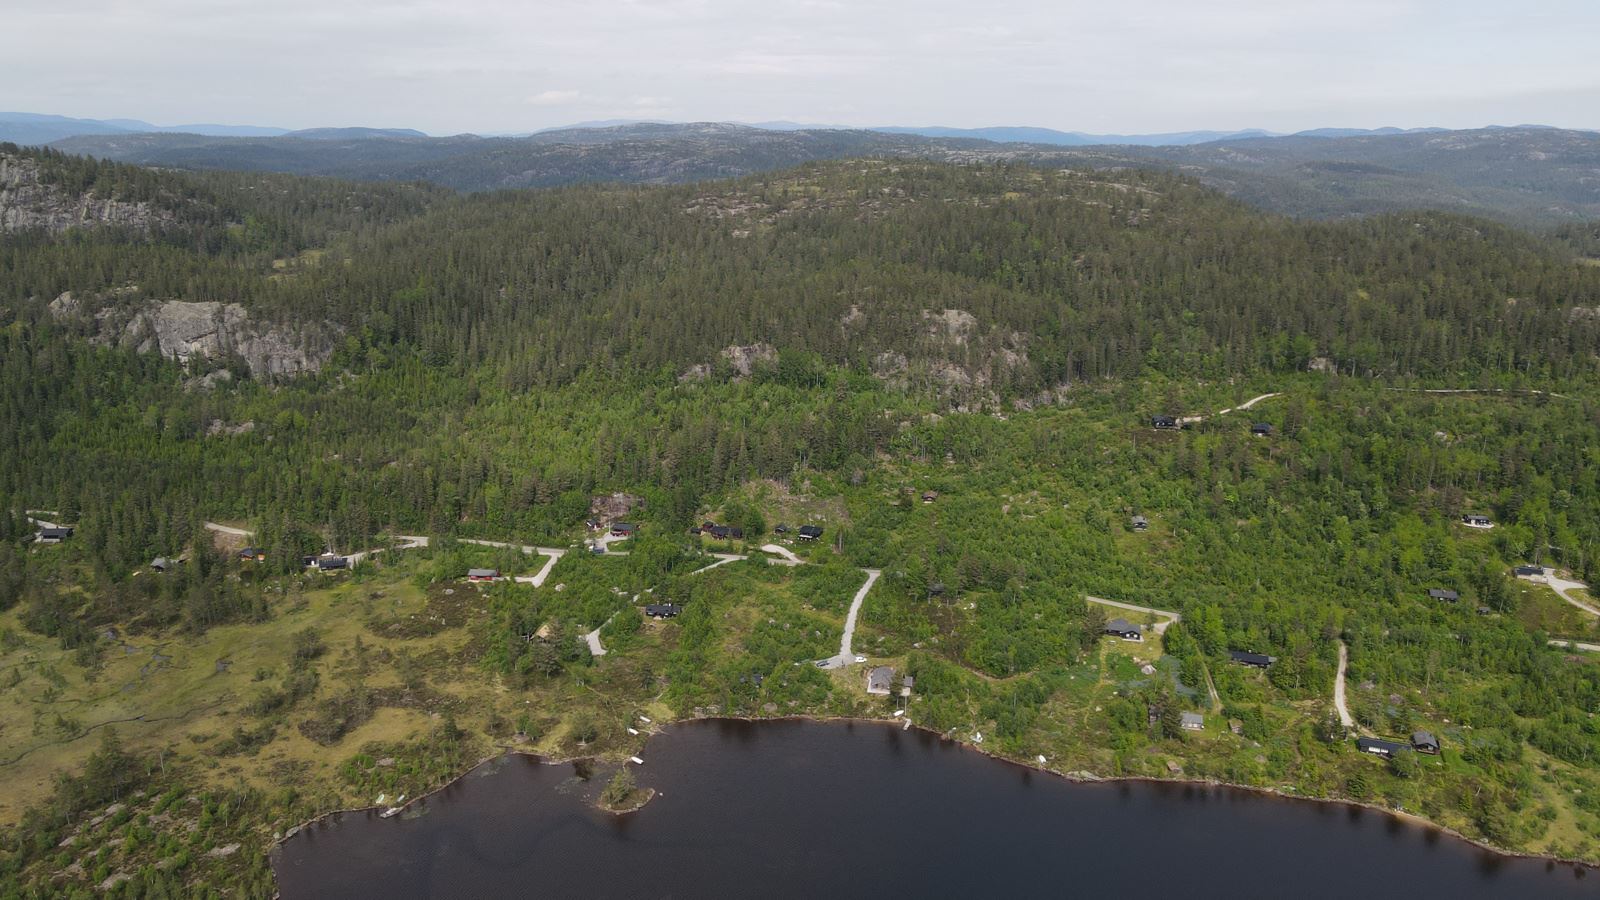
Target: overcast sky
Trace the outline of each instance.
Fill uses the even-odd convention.
[[[1323,126],[1542,124],[1600,128],[1600,0],[839,0],[0,0],[0,109],[99,118],[138,118],[164,125],[204,122],[302,127],[330,125],[406,126],[438,134],[512,132],[593,119],[780,120],[846,125],[1033,125],[1106,134],[1255,127],[1284,131]]]

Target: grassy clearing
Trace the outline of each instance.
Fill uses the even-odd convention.
[[[1515,617],[1531,630],[1541,631],[1555,637],[1600,638],[1600,621],[1567,602],[1546,585],[1518,580],[1514,588],[1520,597]]]

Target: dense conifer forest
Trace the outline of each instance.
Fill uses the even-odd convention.
[[[324,810],[435,784],[514,737],[551,754],[627,756],[626,714],[888,714],[856,682],[807,664],[831,653],[862,566],[884,572],[861,611],[858,651],[915,674],[917,724],[1015,757],[1095,773],[1201,777],[1406,808],[1500,846],[1600,860],[1600,656],[1549,645],[1600,636],[1593,616],[1510,567],[1538,561],[1587,584],[1600,577],[1600,484],[1596,483],[1600,274],[1583,228],[1548,236],[1433,211],[1316,224],[1263,215],[1176,175],[867,159],[825,163],[737,180],[665,187],[594,186],[457,196],[424,184],[373,185],[255,173],[180,174],[0,147],[36,163],[53,189],[156,205],[172,214],[161,227],[0,234],[0,621],[18,702],[99,678],[133,637],[210,647],[265,633],[275,649],[226,723],[141,730],[98,746],[86,719],[0,729],[6,751],[65,745],[61,773],[89,760],[0,842],[0,875],[27,896],[76,859],[57,843],[137,780],[145,798],[195,796],[213,840],[246,845],[237,861],[188,850],[176,870],[124,849],[98,859],[129,894],[159,896],[220,872],[259,893],[272,834]],[[229,354],[173,359],[106,336],[102,322],[131,307],[173,301],[238,303],[254,318],[331,338],[318,371],[286,377],[257,373]],[[1352,732],[1396,737],[1427,727],[1446,741],[1441,757],[1381,764],[1354,749],[1330,706],[1340,643],[1349,649]],[[541,585],[456,586],[470,565],[533,571],[520,554],[457,541],[490,539],[569,549]],[[1183,614],[1141,647],[1101,637],[1106,610],[1085,595]],[[826,526],[796,568],[741,561],[704,572],[704,554],[788,541],[802,520]],[[630,497],[631,555],[584,553],[595,498]],[[433,546],[366,558],[348,576],[303,575],[302,556],[396,545],[400,535],[434,535]],[[203,522],[247,526],[265,560],[242,563]],[[62,546],[35,545],[26,513],[78,529]],[[144,810],[129,826],[134,844],[179,853]],[[684,606],[670,623],[639,616],[646,592]],[[744,539],[724,544],[690,531],[708,520],[738,523]],[[1230,650],[1273,655],[1265,673],[1231,663]],[[1173,725],[1182,709],[1210,716],[1203,737]],[[1156,414],[1193,418],[1181,431],[1151,428]],[[184,557],[177,571],[152,576],[155,556]],[[611,652],[594,658],[579,636],[593,631]],[[217,759],[253,774],[208,777]],[[1464,528],[1466,513],[1490,516],[1493,530]]]

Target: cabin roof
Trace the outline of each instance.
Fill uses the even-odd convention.
[[[1127,633],[1131,632],[1142,633],[1142,627],[1134,624],[1123,618],[1119,617],[1108,621],[1103,629],[1107,632],[1118,633]]]

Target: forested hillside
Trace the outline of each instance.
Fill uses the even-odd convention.
[[[322,810],[430,788],[513,739],[557,755],[634,753],[633,716],[890,714],[860,689],[859,670],[823,670],[865,566],[883,573],[864,601],[855,652],[916,675],[916,723],[1061,772],[1203,777],[1406,808],[1503,847],[1599,858],[1600,665],[1547,642],[1600,638],[1585,599],[1509,573],[1535,559],[1588,583],[1599,577],[1600,276],[1582,228],[1550,240],[1467,216],[1423,212],[1328,223],[1269,216],[1173,174],[876,160],[832,161],[721,182],[454,195],[438,188],[245,173],[172,173],[7,148],[61,190],[172,209],[163,228],[86,224],[0,234],[0,655],[15,674],[0,696],[21,725],[0,729],[0,787],[14,776],[34,811],[1,805],[0,874],[39,886],[76,863],[75,886],[138,870],[141,890],[219,870],[259,893],[272,836]],[[230,341],[151,339],[159,311],[211,303],[285,340],[325,341],[330,351],[291,376],[249,365]],[[1330,705],[1340,644],[1349,650],[1352,732],[1392,736],[1427,727],[1447,743],[1442,757],[1385,764],[1355,750]],[[1087,595],[1181,613],[1182,621],[1138,645],[1105,638]],[[586,548],[588,518],[637,524],[629,556]],[[83,825],[127,784],[144,792],[139,820]],[[302,555],[375,549],[348,574],[305,573]],[[219,554],[203,521],[231,522],[260,554]],[[61,546],[29,543],[25,512],[78,528]],[[125,830],[85,867],[66,837]],[[145,807],[199,787],[188,826]],[[467,585],[466,570],[487,564],[526,581]],[[86,776],[44,796],[48,775],[87,761]],[[646,595],[683,605],[670,622],[642,616]],[[135,723],[94,756],[94,725]],[[1230,650],[1272,655],[1266,673],[1231,663]],[[797,554],[795,567],[764,564],[765,542]],[[737,524],[740,539],[690,532],[709,521]],[[1203,735],[1179,729],[1182,710],[1210,717]],[[541,576],[517,545],[557,554]],[[711,570],[707,550],[756,555]],[[1186,429],[1152,429],[1155,414],[1186,417]],[[230,840],[246,847],[236,860],[203,849]],[[1492,531],[1460,525],[1467,512],[1492,517]],[[796,540],[801,522],[825,528],[822,541]],[[157,576],[153,557],[186,559]]]
[[[1184,173],[1263,210],[1310,218],[1337,218],[1421,209],[1466,213],[1537,226],[1591,220],[1600,215],[1600,134],[1549,128],[1498,128],[1389,134],[1354,134],[1236,137],[1181,146],[1110,145],[1082,147],[838,129],[765,130],[726,123],[563,129],[520,138],[363,136],[346,140],[316,140],[300,136],[237,138],[176,134],[84,135],[55,142],[62,151],[142,164],[195,169],[258,170],[381,181],[425,180],[459,190],[476,191],[596,182],[674,183],[776,170],[806,162],[856,156],[1120,169],[1135,167]]]

